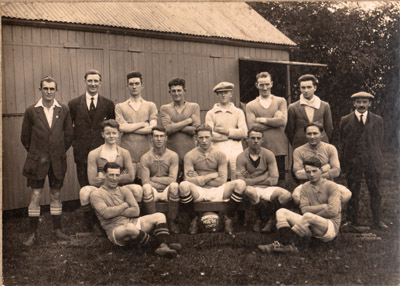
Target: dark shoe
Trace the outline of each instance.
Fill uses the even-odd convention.
[[[389,227],[382,221],[380,221],[376,223],[374,225],[375,230],[376,229],[383,230],[387,230]]]
[[[178,224],[177,225],[174,221],[170,221],[169,224],[169,230],[171,234],[179,234],[180,232]]]
[[[175,243],[170,243],[168,244],[169,248],[170,248],[178,252],[178,251],[182,250],[182,245],[179,243],[177,243],[173,242]]]
[[[262,224],[261,220],[257,219],[254,224],[253,227],[253,232],[259,233],[261,229],[261,222]]]
[[[191,221],[189,229],[189,233],[193,235],[198,233],[198,226],[197,217],[196,217]]]
[[[274,221],[273,219],[269,219],[265,225],[260,231],[261,233],[266,234],[271,233],[272,230],[274,226]]]
[[[227,217],[226,216],[224,222],[225,228],[225,232],[229,233],[233,233],[233,226],[232,219],[231,219]]]
[[[168,247],[168,245],[164,244],[163,244],[155,250],[155,254],[162,257],[173,258],[177,256],[177,254],[176,250],[174,250]]]
[[[29,247],[35,244],[36,240],[36,234],[34,233],[32,233],[28,238],[27,240],[23,242],[24,245]]]
[[[71,240],[71,238],[67,235],[63,233],[60,229],[56,229],[55,232],[55,236],[56,236],[58,240]]]

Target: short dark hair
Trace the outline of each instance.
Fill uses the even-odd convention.
[[[317,167],[317,168],[321,169],[322,165],[321,161],[318,158],[314,157],[309,157],[308,159],[307,157],[303,163],[303,165],[304,167],[308,165],[309,166]]]
[[[138,71],[131,71],[131,72],[127,74],[127,82],[128,82],[130,78],[139,78],[141,83],[143,82],[142,74]]]
[[[206,124],[202,124],[198,126],[195,130],[195,135],[198,135],[199,132],[204,131],[209,131],[212,135],[212,129],[210,125]]]
[[[91,69],[85,73],[84,78],[86,80],[88,75],[99,75],[99,79],[101,82],[102,78],[101,74],[98,70],[92,69]]]
[[[262,134],[262,137],[264,137],[264,133],[260,128],[256,127],[253,127],[249,129],[247,134],[249,138],[251,132],[257,132]]]
[[[103,131],[107,126],[110,127],[115,128],[119,131],[120,126],[118,122],[114,119],[109,119],[102,122]]]
[[[158,125],[153,127],[152,128],[151,134],[152,136],[154,135],[154,131],[157,131],[165,133],[166,136],[167,134],[166,129],[162,126]]]
[[[103,172],[106,173],[107,173],[107,170],[110,169],[119,169],[121,172],[122,167],[118,164],[114,162],[108,162],[104,165],[103,169]]]
[[[307,128],[311,126],[313,126],[317,127],[320,130],[321,134],[324,130],[323,126],[318,122],[309,122],[304,128],[304,132],[306,133]]]
[[[258,80],[260,78],[270,78],[272,81],[272,77],[270,73],[266,72],[261,72],[256,75],[256,80]]]
[[[52,77],[48,76],[46,76],[42,78],[40,82],[40,90],[41,90],[43,86],[43,82],[49,82],[47,83],[53,82],[55,83],[55,87],[57,91],[58,89],[56,80]]]
[[[169,89],[173,86],[182,86],[183,89],[185,89],[185,80],[181,78],[174,78],[170,80],[168,84]]]
[[[314,75],[310,74],[305,74],[303,75],[298,78],[298,82],[299,84],[304,81],[312,81],[314,86],[317,86],[318,82],[318,80]]]

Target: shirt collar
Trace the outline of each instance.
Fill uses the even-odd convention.
[[[104,143],[101,147],[99,155],[100,158],[105,159],[106,159],[103,152]],[[116,146],[117,150],[117,156],[121,156],[121,151],[119,146],[118,145]]]
[[[311,107],[315,109],[319,109],[321,104],[321,101],[319,97],[315,95],[313,97],[311,100],[307,100],[303,95],[302,93],[300,96],[300,103],[301,105],[305,105]]]
[[[44,107],[42,99],[41,97],[34,107],[36,108],[37,107],[41,107],[45,108],[45,105]],[[55,98],[53,104],[49,109],[51,109],[57,106],[57,107],[61,107],[61,106]]]
[[[94,95],[93,96],[89,94],[90,93],[86,92],[86,100],[91,100],[92,97],[94,97],[94,100],[97,100],[98,98],[98,93]]]
[[[215,104],[213,108],[215,113],[220,112],[227,112],[234,113],[235,109],[236,108],[232,102],[228,105],[230,106],[226,109],[221,108],[220,104],[218,103]]]
[[[361,113],[356,110],[355,111],[355,115],[358,117],[356,118],[360,118],[361,114],[362,114],[365,119],[368,115],[368,110],[363,113]]]

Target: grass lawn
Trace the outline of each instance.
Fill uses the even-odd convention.
[[[327,243],[312,240],[301,245],[299,254],[293,255],[262,254],[257,249],[257,244],[273,242],[275,234],[265,235],[252,233],[253,212],[247,212],[245,225],[236,229],[235,238],[223,233],[191,235],[183,234],[175,235],[174,239],[182,243],[184,248],[175,260],[153,256],[152,251],[139,251],[135,248],[114,247],[105,237],[86,236],[75,239],[69,244],[58,243],[52,235],[51,217],[48,211],[44,212],[38,231],[40,239],[34,247],[28,248],[21,243],[27,237],[28,221],[26,211],[22,215],[18,212],[3,212],[3,277],[5,285],[88,285],[101,284],[126,285],[163,284],[186,285],[214,285],[218,284],[231,285],[241,284],[262,285],[313,285],[318,284],[341,285],[345,284],[400,285],[399,270],[399,181],[397,177],[399,169],[398,155],[385,154],[386,164],[381,184],[383,198],[384,218],[390,228],[386,231],[372,231],[383,239],[376,241],[361,241],[348,234],[340,234],[337,240]],[[76,203],[72,203],[64,213],[64,231],[70,235],[84,231],[83,226],[80,221],[81,214]],[[369,196],[364,184],[361,207],[362,222],[368,225],[371,218],[369,207]],[[344,184],[344,177],[337,181]],[[181,217],[181,224],[185,224],[184,217]]]

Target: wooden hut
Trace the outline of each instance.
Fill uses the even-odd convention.
[[[2,84],[3,160],[3,210],[27,207],[31,195],[26,185],[26,179],[20,174],[27,154],[19,140],[24,110],[40,98],[38,90],[40,79],[47,74],[56,78],[60,89],[56,98],[64,103],[85,92],[84,75],[85,71],[92,68],[100,70],[103,78],[100,93],[118,103],[127,99],[126,74],[135,68],[144,74],[144,98],[155,102],[158,107],[170,101],[167,84],[172,77],[183,77],[187,82],[187,99],[200,103],[203,120],[206,112],[212,107],[216,100],[211,88],[220,81],[232,81],[235,85],[235,104],[240,104],[239,87],[242,78],[255,75],[241,74],[239,64],[240,60],[283,62],[289,61],[289,50],[295,44],[244,2],[157,2],[54,2],[2,3]],[[62,193],[62,200],[77,200],[79,190],[72,153],[68,150],[68,169]],[[49,204],[49,194],[46,190],[42,203]]]

